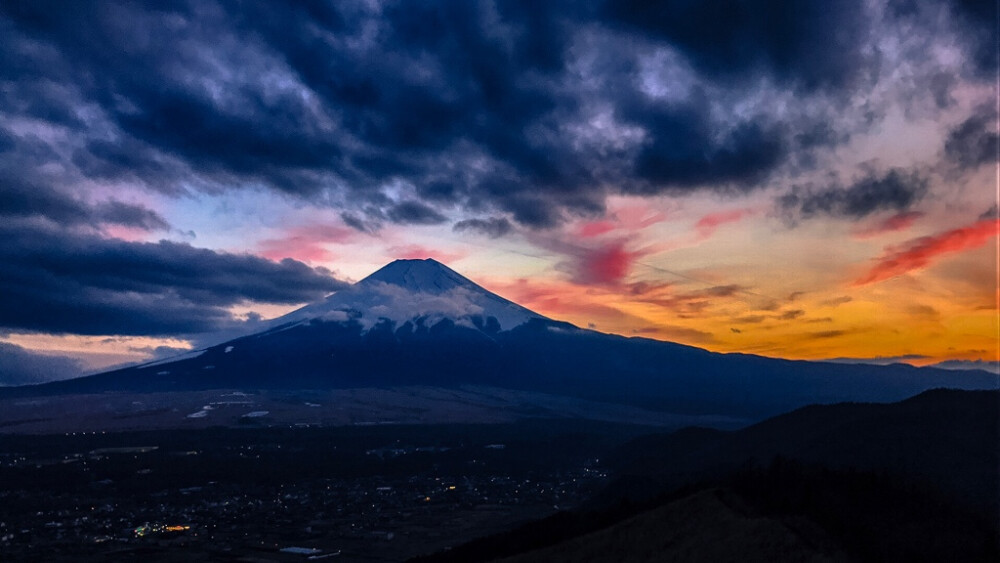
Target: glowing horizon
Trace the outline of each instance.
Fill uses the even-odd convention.
[[[136,4],[47,11],[24,2],[0,9],[7,58],[24,62],[9,69],[0,103],[0,231],[0,386],[152,359],[242,333],[361,278],[396,258],[435,258],[486,288],[541,314],[605,332],[679,342],[719,352],[743,352],[790,359],[850,359],[930,365],[945,361],[1000,362],[1000,133],[993,12],[956,1],[935,7],[864,1],[838,10],[823,4],[792,10],[780,2],[760,2],[759,11],[787,10],[773,25],[756,18],[717,21],[710,7],[587,2],[526,12],[507,4],[431,2],[428,6],[335,3],[326,16],[265,3],[236,6],[210,0],[194,0],[157,11]]]

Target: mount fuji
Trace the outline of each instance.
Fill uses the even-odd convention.
[[[322,301],[309,305],[271,321],[271,328],[288,327],[320,321],[343,321],[355,320],[368,329],[381,322],[390,322],[401,326],[410,323],[414,328],[419,325],[433,326],[446,319],[466,327],[492,331],[509,330],[532,320],[546,320],[542,316],[490,292],[435,260],[397,260],[385,266],[346,290],[333,294]]]
[[[902,365],[880,366],[781,360],[741,354],[721,354],[674,343],[604,334],[548,318],[492,293],[435,260],[396,260],[345,290],[271,321],[266,330],[177,357],[76,379],[25,387],[0,389],[0,399],[76,394],[191,392],[224,389],[245,392],[275,392],[380,389],[386,393],[415,388],[445,390],[450,393],[486,388],[566,398],[592,404],[613,405],[687,416],[719,416],[755,420],[808,404],[850,401],[898,401],[931,388],[991,389],[997,386],[997,377],[983,371],[958,372]]]

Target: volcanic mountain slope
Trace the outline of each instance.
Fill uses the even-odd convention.
[[[709,414],[761,418],[810,403],[899,400],[935,386],[968,389],[995,388],[997,378],[985,372],[952,372],[901,365],[887,366],[850,365],[778,360],[739,354],[719,354],[679,344],[604,334],[546,318],[486,290],[434,260],[397,260],[346,290],[273,321],[270,329],[180,357],[67,381],[2,391],[4,396],[18,396],[125,391],[142,392],[211,389],[336,389],[413,386],[455,387],[479,386],[527,391],[633,405],[685,414]]]

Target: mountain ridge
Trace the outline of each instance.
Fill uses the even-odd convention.
[[[315,389],[394,388],[417,385],[447,388],[477,386],[508,389],[624,405],[685,415],[722,415],[755,420],[808,404],[850,401],[896,401],[931,388],[996,389],[997,377],[983,372],[956,372],[900,365],[886,366],[833,364],[776,359],[740,354],[721,354],[681,344],[605,334],[544,317],[492,293],[435,260],[394,261],[350,288],[275,320],[271,328],[178,357],[74,379],[33,386],[0,389],[0,397],[129,391],[142,393],[215,389]]]

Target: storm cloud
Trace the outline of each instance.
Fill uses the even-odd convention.
[[[864,217],[880,211],[904,211],[909,209],[921,199],[927,190],[928,180],[919,173],[893,169],[884,174],[870,174],[845,187],[834,185],[817,189],[799,188],[779,198],[779,205],[784,210],[806,218],[818,215],[834,216],[855,219]]]
[[[0,217],[6,221],[39,219],[51,221],[64,226],[75,226],[96,227],[109,224],[136,228],[149,231],[164,230],[169,229],[169,224],[163,217],[154,211],[143,206],[127,203],[112,199],[90,203],[62,192],[45,183],[37,183],[24,178],[7,176],[0,172],[0,181],[3,187],[0,191]]]
[[[250,255],[228,254],[167,241],[155,243],[136,243],[90,235],[69,236],[53,228],[0,228],[0,233],[5,242],[0,248],[0,326],[19,330],[58,333],[140,335],[190,334],[226,329],[236,322],[226,307],[247,302],[296,304],[317,299],[346,286],[323,269],[314,269],[291,259],[276,262]]]
[[[945,152],[948,158],[961,167],[973,169],[988,163],[995,163],[998,157],[997,117],[995,112],[983,110],[964,121],[950,132],[945,143]]]
[[[514,228],[510,221],[505,218],[498,217],[483,219],[477,218],[460,221],[453,226],[454,232],[477,232],[485,235],[491,238],[500,238],[512,232]]]
[[[66,379],[83,375],[83,369],[79,361],[68,357],[35,353],[15,344],[0,341],[0,386],[36,384],[59,379]]]
[[[0,77],[6,86],[0,92],[0,166],[13,178],[46,167],[61,171],[50,183],[79,180],[122,183],[170,195],[264,187],[317,205],[341,208],[347,223],[369,233],[385,223],[426,225],[468,218],[452,216],[456,209],[504,218],[534,229],[550,228],[572,217],[600,214],[608,194],[681,194],[707,190],[730,194],[758,189],[787,168],[815,162],[813,154],[851,138],[836,122],[851,94],[867,91],[880,72],[876,26],[914,17],[915,9],[884,9],[874,18],[866,4],[855,0],[808,4],[779,0],[685,3],[599,2],[356,2],[306,3],[178,1],[106,4],[14,1],[0,5]],[[111,219],[162,229],[158,218],[122,208],[106,210]],[[967,22],[988,8],[962,1],[952,9],[950,25]],[[794,94],[774,105],[754,101],[771,87]],[[968,53],[980,53],[979,40],[958,43]],[[939,80],[943,100],[954,80]],[[875,121],[878,109],[861,108]]]

